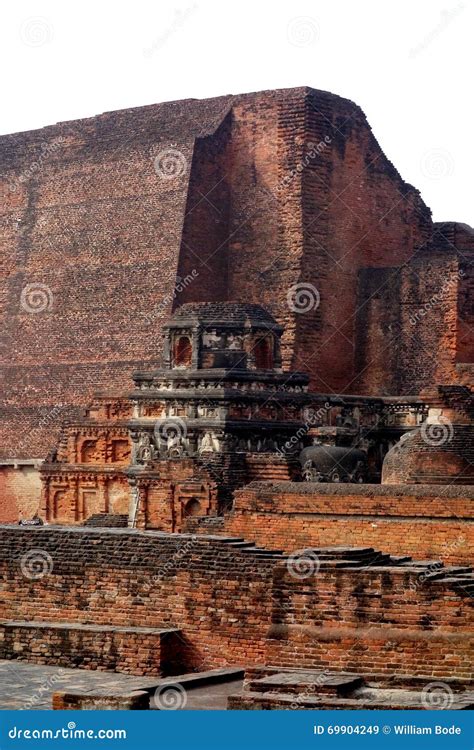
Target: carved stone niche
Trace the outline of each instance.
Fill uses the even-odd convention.
[[[218,438],[214,432],[210,431],[206,431],[200,439],[198,449],[200,454],[208,453],[212,453],[219,452],[220,448],[220,442]]]
[[[132,464],[147,465],[154,459],[154,446],[149,433],[145,431],[137,433],[132,433],[133,444],[132,457]]]
[[[165,420],[155,426],[155,443],[158,454],[162,458],[180,458],[189,454],[189,439],[186,433],[184,422],[178,418],[174,423],[172,416],[169,421]]]

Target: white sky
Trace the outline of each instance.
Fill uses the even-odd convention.
[[[2,0],[0,8],[0,61],[2,77],[0,133],[9,133],[36,128],[59,121],[90,116],[106,111],[169,100],[308,85],[350,98],[362,107],[384,152],[394,163],[404,179],[419,188],[436,221],[453,220],[474,224],[474,208],[470,187],[474,167],[471,144],[473,127],[472,89],[474,0],[292,0],[288,2],[265,0],[137,0],[133,2],[90,0]]]

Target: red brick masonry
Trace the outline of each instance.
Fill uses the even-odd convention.
[[[298,578],[284,557],[236,548],[230,539],[123,530],[0,527],[0,570],[2,578],[1,619],[64,622],[126,627],[179,628],[186,671],[208,669],[219,666],[263,664],[326,667],[379,673],[473,679],[472,640],[472,580],[467,569],[439,571],[423,564],[402,561],[367,550],[319,551],[319,567],[310,576]],[[32,579],[25,564],[25,555],[33,550],[44,559],[41,578]],[[48,647],[48,628],[42,634]],[[7,656],[15,659],[15,645]]]
[[[470,563],[474,544],[473,506],[474,488],[469,486],[409,486],[327,484],[254,482],[235,493],[234,510],[224,518],[223,533],[249,538],[272,549],[279,549],[289,552],[306,547],[348,545],[373,547],[389,551],[393,554],[406,554],[418,558],[439,558],[448,563]]]

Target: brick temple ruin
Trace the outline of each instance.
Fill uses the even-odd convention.
[[[303,88],[152,105],[0,138],[1,225],[7,267],[3,300],[4,346],[0,505],[0,658],[153,677],[234,667],[246,670],[243,692],[228,699],[230,708],[430,707],[429,692],[439,682],[449,708],[473,707],[473,640],[472,503],[474,496],[474,324],[473,291],[474,230],[462,223],[434,223],[417,190],[404,182],[379,147],[360,108],[327,92]]]

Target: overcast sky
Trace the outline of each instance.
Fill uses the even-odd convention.
[[[305,85],[334,92],[358,103],[365,112],[381,147],[405,179],[419,188],[436,221],[453,220],[474,224],[474,205],[472,199],[472,93],[474,0],[292,0],[288,2],[265,0],[137,0],[133,2],[88,0],[2,0],[0,8],[0,56],[2,76],[1,134],[33,129],[59,121],[91,116],[105,111],[182,98],[195,98]]]

